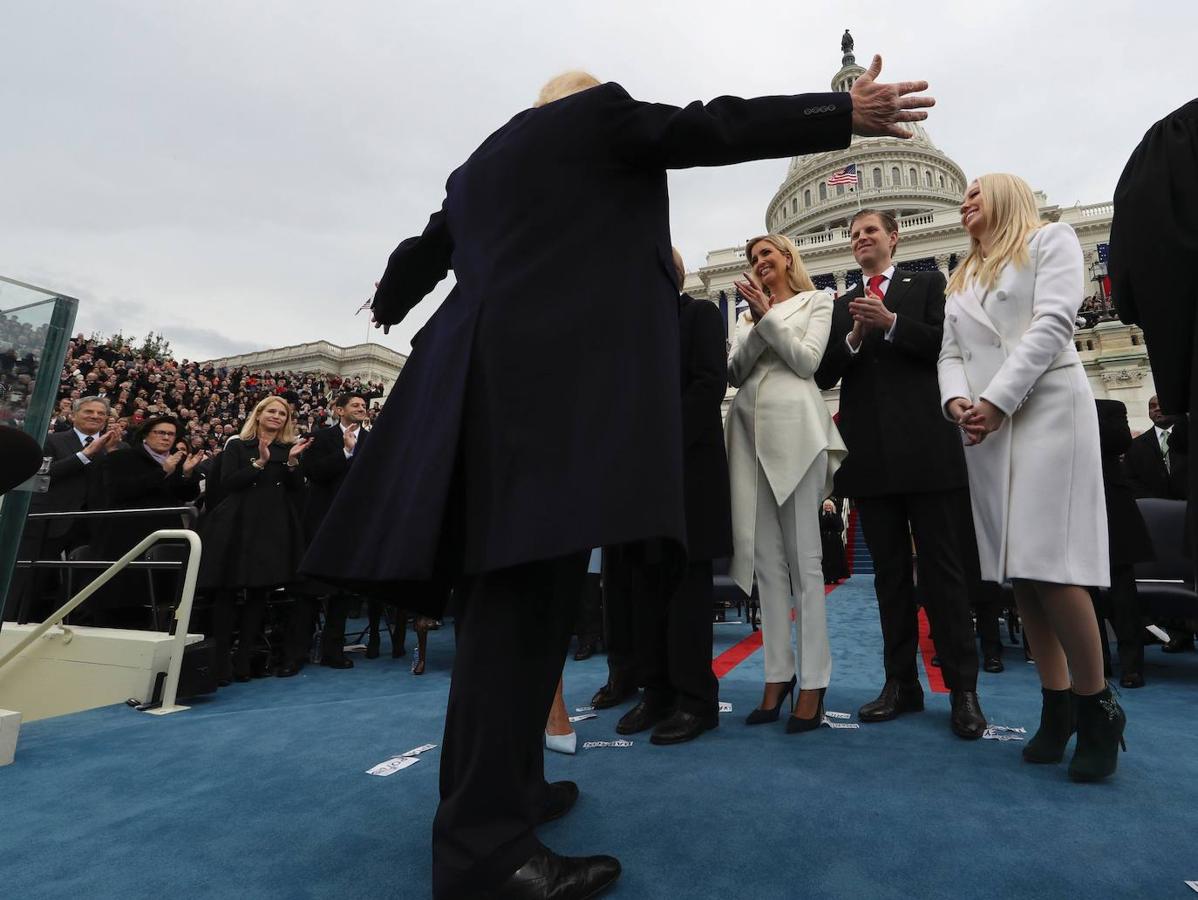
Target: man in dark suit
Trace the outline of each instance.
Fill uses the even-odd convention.
[[[367,401],[361,393],[347,392],[334,398],[333,410],[338,419],[336,423],[315,433],[312,443],[302,458],[301,467],[308,482],[302,517],[305,537],[310,545],[360,451],[366,445],[368,433],[363,426],[368,414]],[[321,636],[321,665],[344,670],[354,666],[344,653],[345,624],[353,595],[329,585],[307,583],[297,594],[289,625],[285,659],[276,671],[277,676],[288,677],[298,673],[307,658],[321,596],[325,597],[326,618]]]
[[[97,491],[96,464],[120,444],[120,430],[115,428],[107,428],[109,401],[91,397],[82,397],[72,403],[72,426],[70,430],[49,434],[44,447],[44,454],[51,459],[49,470],[50,481],[47,492],[32,494],[29,513],[63,512],[84,510]],[[35,520],[26,525],[19,553],[21,559],[53,559],[87,543],[92,529],[82,520],[64,518],[53,520]],[[23,569],[14,574],[10,595],[19,606],[7,603],[7,616],[17,616],[18,621],[39,620],[55,609],[53,589],[60,581],[58,573],[51,570],[33,570]]]
[[[1187,446],[1198,440],[1198,364],[1198,282],[1183,269],[1198,255],[1198,105],[1198,100],[1192,100],[1155,123],[1146,133],[1128,161],[1115,190],[1109,261],[1113,300],[1123,322],[1142,326],[1161,408],[1169,416],[1188,414]],[[1188,533],[1192,557],[1198,562],[1198,533],[1191,506]],[[1198,495],[1198,467],[1187,468],[1187,497]],[[1191,636],[1166,644],[1173,653],[1193,648]]]
[[[1155,395],[1148,400],[1148,415],[1153,424],[1151,428],[1132,440],[1126,450],[1123,463],[1128,483],[1136,498],[1188,499],[1188,456],[1184,416],[1165,415]]]
[[[1120,665],[1120,685],[1126,688],[1138,688],[1145,684],[1143,673],[1143,625],[1136,588],[1133,564],[1153,559],[1154,555],[1151,539],[1120,461],[1132,443],[1125,405],[1120,401],[1097,399],[1097,405],[1103,469],[1103,478],[1108,528],[1111,586],[1106,591],[1090,590],[1099,617],[1110,621],[1117,637]],[[1103,631],[1103,645],[1109,658],[1106,637]]]
[[[652,728],[651,743],[674,744],[689,741],[718,725],[718,682],[711,668],[712,653],[713,559],[730,555],[732,546],[729,478],[720,408],[727,389],[727,360],[724,324],[716,305],[682,294],[679,308],[684,489],[689,562],[681,583],[670,584],[662,567],[643,561],[629,572],[635,583],[634,593],[624,598],[632,607],[636,683],[644,686],[643,699],[619,720],[616,730],[622,734],[634,734]],[[686,270],[677,249],[672,252],[680,291]]]
[[[867,209],[857,213],[849,224],[852,248],[865,280],[835,302],[830,338],[815,381],[824,390],[841,382],[839,428],[850,453],[835,476],[835,494],[853,498],[875,567],[875,584],[883,633],[886,681],[879,698],[861,707],[858,715],[863,722],[878,722],[925,707],[916,667],[918,628],[915,586],[912,579],[911,542],[914,537],[918,566],[919,594],[929,617],[942,672],[951,693],[951,728],[960,738],[979,739],[987,726],[976,692],[978,662],[969,610],[963,553],[976,553],[976,547],[965,547],[961,536],[968,507],[965,466],[960,433],[940,412],[936,365],[942,339],[945,280],[939,272],[919,273],[896,270],[891,260],[899,239],[897,223],[891,213]]]
[[[852,131],[908,137],[897,121],[923,119],[932,100],[902,96],[926,85],[878,86],[879,57],[850,92],[745,100],[727,97],[683,108],[637,102],[619,85],[572,72],[551,81],[537,103],[492,134],[447,181],[445,202],[422,233],[394,250],[373,302],[379,325],[397,324],[453,268],[457,286],[424,326],[362,457],[347,478],[303,564],[308,574],[388,594],[436,577],[454,579],[457,646],[441,756],[441,803],[433,826],[434,896],[589,897],[619,877],[619,863],[610,857],[564,858],[541,846],[534,831],[541,820],[567,811],[578,789],[569,783],[545,788],[542,733],[562,667],[591,547],[648,541],[681,573],[685,546],[676,282],[670,252],[666,170],[848,147]]]

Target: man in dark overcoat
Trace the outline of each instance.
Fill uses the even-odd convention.
[[[1109,262],[1113,301],[1123,322],[1142,327],[1160,407],[1168,417],[1189,414],[1186,447],[1198,445],[1198,328],[1198,281],[1188,273],[1198,255],[1198,98],[1185,104],[1150,127],[1129,158],[1115,190]],[[1188,510],[1187,534],[1191,556],[1198,562],[1198,535],[1192,504]],[[1193,648],[1193,635],[1174,635],[1167,648],[1176,651]],[[1190,466],[1186,497],[1198,496],[1198,467]]]
[[[966,523],[969,505],[961,432],[940,411],[937,363],[943,333],[945,278],[938,272],[912,272],[894,268],[893,257],[899,238],[897,222],[889,212],[865,209],[856,214],[849,225],[852,248],[865,280],[836,300],[829,340],[815,380],[825,391],[840,382],[839,429],[850,453],[835,477],[835,494],[854,499],[876,572],[875,581],[884,647],[885,684],[878,698],[860,707],[862,722],[882,722],[925,707],[916,667],[919,633],[911,557],[912,538],[916,549],[920,596],[929,618],[944,679],[951,692],[950,729],[963,739],[980,739],[987,725],[977,695],[978,660],[970,617],[965,554],[977,552]]]
[[[904,97],[924,84],[879,85],[877,59],[851,92],[744,99],[726,97],[681,108],[635,101],[621,86],[572,72],[549,83],[540,100],[491,135],[447,181],[445,202],[423,231],[394,250],[374,298],[374,317],[383,326],[397,323],[453,268],[457,285],[421,331],[368,445],[341,489],[303,565],[308,574],[377,591],[398,592],[407,582],[454,578],[457,646],[441,756],[441,800],[433,832],[434,896],[589,897],[619,877],[619,863],[610,857],[564,858],[542,847],[534,832],[540,820],[568,809],[577,788],[543,783],[543,729],[562,667],[591,547],[652,540],[682,570],[686,541],[683,507],[677,288],[671,259],[666,171],[847,147],[852,131],[907,136],[896,122],[922,119],[930,98]]]

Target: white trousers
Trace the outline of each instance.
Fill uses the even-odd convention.
[[[827,630],[819,513],[827,467],[826,452],[820,452],[790,497],[779,507],[768,484],[767,476],[758,461],[756,513],[754,540],[754,566],[759,596],[767,682],[788,682],[797,669],[800,689],[817,689],[829,686],[831,659]],[[792,637],[792,610],[795,633]]]

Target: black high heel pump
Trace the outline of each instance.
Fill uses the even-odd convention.
[[[816,712],[811,718],[803,718],[792,714],[789,718],[786,725],[786,733],[789,734],[814,730],[818,729],[822,723],[825,715],[824,696],[827,688],[820,688],[819,693],[819,700]]]
[[[786,688],[780,695],[775,706],[769,709],[759,708],[753,710],[745,720],[746,725],[754,725],[778,721],[781,707],[789,695],[791,699],[791,707],[793,711],[793,693],[797,684],[797,675],[792,677]]]

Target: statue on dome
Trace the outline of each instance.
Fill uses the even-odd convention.
[[[849,55],[853,53],[855,44],[849,30],[847,27],[842,37],[841,44],[842,53]]]

